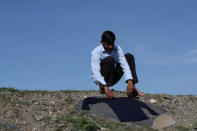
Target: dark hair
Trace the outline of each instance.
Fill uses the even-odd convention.
[[[103,31],[102,38],[102,42],[105,42],[110,45],[113,45],[115,41],[115,34],[112,32],[108,30],[104,32]]]

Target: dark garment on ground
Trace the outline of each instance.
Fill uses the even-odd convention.
[[[106,82],[108,87],[115,85],[121,78],[124,73],[122,69],[122,67],[121,67],[119,62],[117,63],[115,61],[113,57],[109,56],[102,60],[100,64],[101,68],[101,74],[104,78],[105,82]],[[132,80],[134,84],[138,83],[138,78],[136,72],[135,60],[133,55],[128,53],[124,55],[126,56],[125,57],[127,61],[131,71],[133,79]],[[115,65],[116,63],[116,66],[113,65]]]

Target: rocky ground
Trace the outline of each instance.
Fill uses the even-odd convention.
[[[35,131],[44,130],[48,131],[53,130],[58,130],[56,131],[64,130],[68,131],[73,130],[73,131],[84,130],[95,131],[93,130],[118,131],[130,130],[139,131],[150,131],[155,129],[147,127],[143,127],[136,125],[129,125],[124,123],[108,120],[91,115],[88,115],[83,112],[80,112],[75,109],[75,105],[78,101],[91,96],[102,96],[99,92],[95,91],[22,91],[11,88],[0,88],[0,130],[22,130],[27,131],[31,130]],[[193,130],[197,130],[197,96],[189,95],[182,95],[174,96],[163,94],[147,94],[144,96],[139,98],[139,100],[144,102],[153,104],[158,106],[168,111],[176,123],[173,126],[163,129],[168,131],[175,130],[180,131]],[[126,97],[126,93],[122,92],[114,91],[116,97]]]

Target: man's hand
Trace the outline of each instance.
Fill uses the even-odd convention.
[[[134,86],[132,81],[130,80],[128,80],[127,93],[127,94],[129,97],[132,93],[135,87]]]
[[[104,86],[105,91],[105,95],[106,94],[108,98],[113,99],[114,98],[114,94],[113,93],[109,88],[110,87]]]

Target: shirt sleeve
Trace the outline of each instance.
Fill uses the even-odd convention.
[[[124,73],[125,79],[126,81],[130,79],[133,79],[133,77],[132,77],[130,69],[125,57],[122,49],[119,45],[118,47],[118,54],[119,58],[118,56],[119,61]]]
[[[93,81],[97,84],[101,83],[102,85],[106,85],[106,83],[103,76],[101,75],[100,70],[100,61],[101,63],[100,53],[96,51],[92,51],[91,56],[91,77]]]

